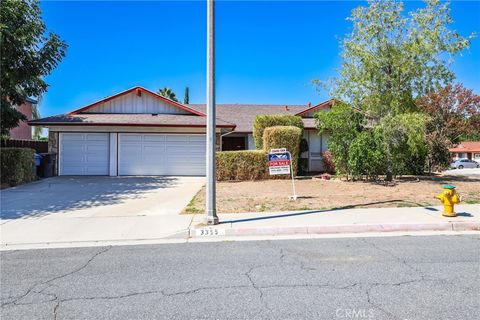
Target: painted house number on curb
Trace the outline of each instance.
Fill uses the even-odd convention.
[[[196,229],[196,236],[221,236],[225,235],[225,229],[222,229],[204,228],[202,229]]]

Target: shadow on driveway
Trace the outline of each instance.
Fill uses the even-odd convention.
[[[30,216],[42,216],[50,213],[71,211],[121,203],[129,199],[136,199],[144,197],[147,192],[161,188],[172,188],[179,184],[178,178],[172,177],[55,177],[0,191],[1,197],[1,219],[15,219]]]

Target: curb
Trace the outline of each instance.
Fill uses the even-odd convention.
[[[409,232],[432,231],[480,231],[480,222],[440,222],[436,223],[424,223],[418,224],[414,223],[406,224],[368,224],[336,225],[313,226],[293,227],[282,227],[222,228],[218,226],[201,228],[191,228],[189,231],[189,238],[206,238],[226,236],[261,236],[292,235],[317,235],[332,234],[373,233],[378,232],[382,233],[395,232]],[[200,230],[217,230],[217,232],[210,232],[201,234]]]

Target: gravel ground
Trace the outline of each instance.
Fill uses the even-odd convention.
[[[367,207],[401,207],[441,205],[434,197],[441,192],[441,184],[451,184],[455,185],[467,204],[480,203],[480,177],[446,176],[436,176],[434,177],[422,177],[421,180],[412,177],[399,179],[395,186],[385,186],[380,184],[365,182],[349,182],[337,180],[331,180],[327,181],[314,179],[306,180],[296,180],[297,194],[302,197],[296,201],[291,201],[287,198],[292,194],[292,185],[290,180],[277,180],[234,182],[217,182],[217,209],[219,213],[230,213],[302,210],[314,210],[338,208]],[[203,188],[184,210],[185,213],[196,213],[203,211],[205,189]]]

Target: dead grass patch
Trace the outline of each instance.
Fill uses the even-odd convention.
[[[321,210],[337,208],[406,207],[440,205],[439,201],[433,197],[441,191],[442,184],[452,184],[456,186],[458,191],[464,198],[464,202],[469,204],[480,203],[480,178],[474,178],[451,176],[427,176],[423,177],[404,177],[397,179],[395,185],[390,186],[369,182],[350,182],[338,180],[296,180],[297,194],[302,197],[295,201],[290,201],[288,198],[292,193],[290,180],[276,180],[229,182],[217,182],[217,209],[219,213],[269,212],[280,211],[309,210]],[[203,187],[185,209],[183,213],[198,213],[204,211],[205,201],[205,190]]]

